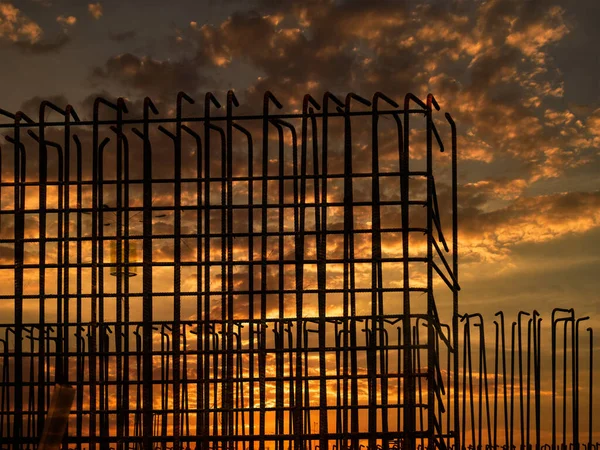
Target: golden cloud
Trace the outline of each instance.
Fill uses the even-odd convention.
[[[74,16],[64,16],[62,15],[57,17],[56,21],[60,24],[64,26],[73,26],[77,22],[77,18]]]
[[[15,7],[10,3],[1,2],[0,5],[0,37],[8,40],[12,42],[25,41],[32,44],[38,42],[42,35],[42,30],[39,25],[23,15],[19,9]]]
[[[524,243],[544,243],[567,235],[585,233],[600,226],[600,191],[595,192],[577,192],[527,197],[521,196],[509,205],[486,213],[480,209],[476,212],[465,210],[462,215],[461,244],[462,253],[468,256],[478,255],[479,259],[486,261],[508,258],[512,246]]]
[[[89,3],[88,6],[88,11],[92,16],[93,18],[97,20],[101,18],[103,14],[103,8],[100,2],[96,2],[98,3]]]
[[[560,7],[554,6],[549,9],[542,22],[529,24],[525,29],[518,31],[512,31],[506,38],[506,43],[519,49],[525,55],[529,57],[538,64],[543,65],[546,59],[546,55],[542,49],[544,47],[563,38],[569,31],[564,21],[563,16],[565,11]]]

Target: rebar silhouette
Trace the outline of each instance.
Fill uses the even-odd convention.
[[[196,101],[183,92],[176,97],[175,118],[163,118],[150,98],[144,100],[140,119],[122,100],[96,99],[91,121],[81,120],[73,108],[42,102],[37,123],[23,113],[0,112],[10,123],[0,124],[9,144],[0,148],[0,245],[7,256],[0,265],[5,282],[0,299],[8,317],[0,326],[2,349],[0,391],[0,446],[15,449],[35,449],[45,420],[53,384],[71,384],[77,390],[64,448],[87,449],[316,449],[517,448],[559,447],[556,423],[562,423],[562,446],[597,448],[593,440],[593,333],[588,327],[589,343],[579,342],[580,323],[588,317],[576,317],[573,310],[554,309],[551,319],[551,381],[543,379],[541,314],[522,311],[507,332],[502,312],[495,323],[493,349],[487,347],[484,319],[480,314],[459,313],[458,252],[457,129],[449,113],[441,122],[434,113],[441,109],[432,94],[424,101],[408,93],[402,107],[379,91],[369,100],[350,92],[343,101],[327,91],[320,102],[306,94],[300,112],[279,113],[283,106],[271,92],[265,93],[262,114],[233,114],[240,105],[233,91],[228,92],[224,110],[214,94],[206,93],[203,115],[184,114]],[[62,121],[46,122],[46,110],[53,110]],[[443,159],[444,137],[450,138],[450,157]],[[589,362],[580,364],[580,351],[589,352]],[[541,413],[551,404],[551,420]],[[590,373],[587,382],[580,375],[582,368]],[[580,402],[580,391],[587,391],[587,401]],[[578,420],[587,407],[587,422]],[[529,316],[525,332],[521,317]],[[559,419],[556,402],[563,402]]]

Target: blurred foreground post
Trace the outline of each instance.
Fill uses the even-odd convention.
[[[69,415],[75,394],[75,389],[69,386],[61,385],[56,385],[52,397],[51,402],[38,450],[59,450],[68,422]]]

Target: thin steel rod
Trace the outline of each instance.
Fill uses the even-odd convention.
[[[190,116],[181,118],[182,122],[187,123],[211,121],[227,121],[227,116],[206,116],[202,117]],[[384,115],[402,114],[406,113],[411,114],[425,114],[426,105],[421,109],[405,109],[381,110],[379,114]],[[111,120],[94,120],[88,121],[79,121],[72,124],[79,126],[108,125],[117,125],[117,121]],[[28,122],[21,125],[23,128],[38,127],[40,122],[49,127],[57,127],[64,126],[64,122],[45,122],[41,121],[37,123],[29,120]],[[272,114],[269,118],[277,120],[284,120],[301,119],[303,114]],[[240,121],[256,121],[262,119],[263,115],[241,115],[239,116],[233,116],[231,120]],[[165,117],[154,119],[150,118],[148,124],[165,123],[176,123],[178,119],[174,118]],[[123,120],[123,125],[142,124],[144,120],[136,119]],[[371,116],[371,111],[353,111],[350,116]],[[327,117],[344,117],[346,113],[338,112],[328,112]],[[0,129],[5,128],[13,128],[12,124],[0,124]],[[316,113],[316,117],[325,117],[325,112],[321,113]],[[206,96],[214,98],[213,94],[209,92]],[[420,105],[424,105],[420,100]],[[106,100],[102,99],[103,103]]]

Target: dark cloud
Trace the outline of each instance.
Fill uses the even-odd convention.
[[[32,118],[37,120],[39,113],[40,104],[45,100],[49,101],[53,103],[59,107],[64,109],[69,102],[67,98],[61,94],[56,95],[46,96],[45,97],[35,96],[31,98],[24,101],[19,109],[24,112]]]
[[[15,46],[25,53],[36,54],[57,53],[64,47],[71,42],[71,37],[64,33],[57,35],[54,39],[46,40],[46,39],[34,42],[26,41],[19,41],[14,43]]]
[[[174,97],[179,90],[194,92],[206,82],[206,78],[200,74],[193,60],[163,61],[147,57],[139,57],[128,52],[111,58],[103,66],[94,69],[92,75],[92,81],[98,83],[106,81],[119,83],[135,93],[142,93],[151,97],[162,99],[169,96]]]
[[[109,34],[109,38],[113,41],[118,42],[122,42],[134,39],[137,35],[137,31],[133,30],[127,30],[129,31],[125,31],[116,33],[111,33]]]

